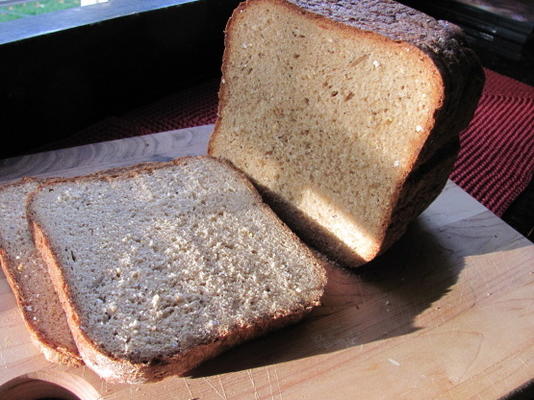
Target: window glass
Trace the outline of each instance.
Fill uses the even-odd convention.
[[[107,2],[109,0],[0,0],[0,22],[3,22],[26,17],[43,14],[55,11],[82,6],[87,6],[99,3]]]

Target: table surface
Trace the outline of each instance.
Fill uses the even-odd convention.
[[[0,391],[24,381],[35,379],[56,383],[72,391],[81,399],[167,399],[352,399],[499,399],[534,379],[534,245],[511,228],[450,181],[441,195],[411,226],[403,238],[382,257],[354,271],[333,267],[328,270],[328,283],[322,305],[302,322],[237,347],[202,365],[185,378],[171,377],[155,384],[123,385],[106,383],[86,367],[70,368],[48,363],[32,345],[3,274],[0,280],[0,386]],[[82,146],[0,161],[0,182],[9,181],[22,176],[75,176],[107,168],[149,161],[160,161],[186,155],[205,154],[211,125]]]

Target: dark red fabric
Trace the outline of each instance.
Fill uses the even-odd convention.
[[[513,201],[526,187],[532,178],[534,167],[534,88],[486,69],[486,85],[474,117],[470,125],[461,135],[461,149],[451,179],[496,214],[500,216]],[[62,147],[74,146],[79,144],[96,142],[213,123],[216,119],[218,80],[212,80],[201,85],[181,92],[145,107],[140,108],[120,117],[112,117],[71,137],[68,142],[62,142]]]
[[[486,69],[486,84],[476,112],[469,126],[460,136],[461,146],[459,157],[450,178],[497,215],[501,216],[511,203],[527,186],[532,178],[534,169],[534,88]]]
[[[78,145],[125,138],[135,136],[202,125],[214,123],[216,118],[217,110],[219,80],[212,80],[167,97],[145,107],[141,107],[121,116],[113,116],[103,120],[57,143],[52,144],[41,150],[49,150],[55,148],[73,147]]]
[[[219,80],[213,80],[166,98],[156,103],[142,109],[132,112],[125,116],[126,119],[153,132],[158,132],[191,127],[214,123],[217,115],[218,95]]]

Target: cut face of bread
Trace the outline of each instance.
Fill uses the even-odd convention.
[[[399,236],[409,222],[431,202],[444,185],[455,158],[458,142],[458,131],[466,125],[475,107],[482,83],[480,67],[469,52],[456,41],[457,33],[446,25],[391,1],[368,1],[348,2],[257,0],[243,3],[234,13],[228,25],[220,97],[219,116],[209,150],[210,154],[228,159],[250,177],[280,216],[305,239],[335,258],[353,266],[369,261]],[[476,75],[468,79],[461,75],[451,78],[451,71]]]
[[[32,240],[26,217],[26,202],[28,195],[39,186],[37,181],[26,178],[20,181],[0,187],[0,261],[8,282],[11,287],[24,320],[33,340],[48,360],[54,362],[71,365],[80,365],[82,362],[67,323],[66,317],[55,291],[44,261],[39,255]]]
[[[106,176],[69,180],[42,187],[34,196],[29,206],[29,216],[33,222],[35,238],[49,263],[54,281],[61,294],[77,344],[86,363],[104,378],[127,382],[142,382],[156,380],[170,374],[181,374],[228,346],[297,319],[319,302],[325,281],[324,272],[320,262],[275,215],[264,203],[245,177],[227,164],[208,157],[199,157],[129,169]]]

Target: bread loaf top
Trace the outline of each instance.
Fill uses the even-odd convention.
[[[447,57],[457,57],[457,49],[461,46],[458,42],[463,42],[463,34],[461,29],[447,21],[437,20],[423,13],[392,0],[358,0],[357,2],[349,0],[286,0],[304,9],[350,26],[382,35],[396,41],[405,41],[413,44],[423,50],[443,55]]]

